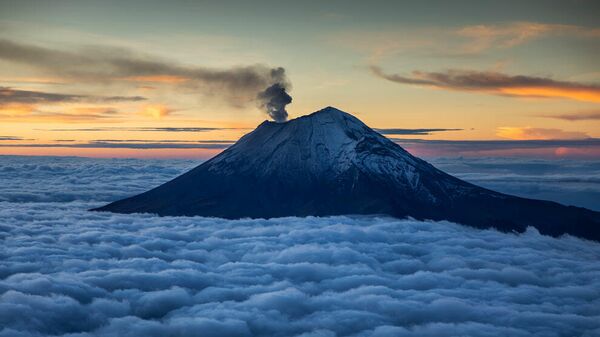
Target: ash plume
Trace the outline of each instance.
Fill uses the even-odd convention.
[[[292,102],[292,98],[286,91],[286,87],[284,83],[276,83],[259,93],[257,97],[261,108],[275,121],[279,123],[287,121],[288,114],[285,108],[286,105]]]
[[[215,68],[202,65],[188,65],[135,51],[129,48],[105,46],[93,46],[72,50],[64,50],[18,42],[0,38],[0,61],[37,69],[41,74],[55,76],[76,83],[88,84],[92,83],[111,84],[136,88],[140,85],[150,84],[177,93],[189,93],[218,98],[237,108],[242,108],[257,104],[276,121],[285,121],[287,114],[284,107],[291,102],[291,98],[286,92],[290,85],[286,77],[285,69],[281,67],[271,67],[259,64],[221,68]],[[45,95],[46,100],[58,100],[58,97]],[[111,100],[129,99],[129,97],[114,96]],[[77,95],[70,95],[64,99],[74,100]]]

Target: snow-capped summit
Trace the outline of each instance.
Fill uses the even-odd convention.
[[[447,220],[482,228],[494,227],[502,230],[522,232],[528,226],[534,226],[542,233],[556,235],[567,233],[600,241],[600,213],[581,208],[564,206],[553,202],[527,199],[502,194],[476,186],[444,173],[426,162],[413,156],[398,145],[373,130],[351,115],[331,106],[310,114],[282,123],[265,121],[222,153],[184,174],[148,192],[109,204],[96,210],[123,213],[147,212],[162,215],[196,215],[229,218],[255,217],[267,218],[287,216],[318,216],[348,214],[384,214],[399,217],[411,217],[419,219]]]

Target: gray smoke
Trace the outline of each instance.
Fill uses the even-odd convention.
[[[218,97],[233,106],[241,108],[258,103],[275,121],[285,121],[287,114],[284,107],[291,102],[291,97],[285,92],[290,86],[283,67],[272,68],[261,64],[223,68],[215,68],[198,65],[191,66],[149,55],[125,48],[106,46],[92,46],[68,51],[17,42],[0,38],[0,61],[33,68],[41,73],[68,79],[75,83],[94,83],[138,86],[138,81],[157,76],[166,76],[178,79],[174,83],[164,84],[177,92],[196,93],[208,96]],[[46,95],[45,100],[76,99],[77,95],[70,95],[66,98]],[[127,97],[114,96],[111,100],[128,99]]]
[[[272,84],[258,94],[256,98],[259,106],[262,109],[275,121],[279,123],[287,121],[288,114],[285,108],[286,105],[292,102],[292,97],[287,92],[290,88],[290,84],[286,76],[284,67],[270,69],[270,79]]]
[[[258,100],[260,105],[273,120],[279,123],[287,121],[288,114],[285,108],[286,105],[292,102],[292,98],[286,91],[286,87],[284,83],[275,83],[263,91],[258,94]]]

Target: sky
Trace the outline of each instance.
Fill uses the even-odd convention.
[[[600,158],[600,4],[596,1],[368,1],[252,1],[0,1],[0,154],[37,155],[69,155],[103,157],[172,157],[209,158],[267,119],[284,117],[282,107],[292,119],[331,105],[350,113],[419,156],[538,156],[546,158]],[[271,86],[286,91],[293,100],[288,104],[285,96],[272,96]]]

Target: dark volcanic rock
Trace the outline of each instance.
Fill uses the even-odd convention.
[[[179,177],[145,193],[115,202],[95,210],[122,213],[154,213],[160,215],[196,215],[227,218],[267,218],[287,216],[319,216],[349,214],[385,214],[397,217],[412,217],[418,219],[447,220],[480,228],[494,227],[506,231],[524,231],[528,225],[536,227],[541,233],[556,236],[566,233],[594,240],[600,240],[600,213],[582,208],[561,205],[554,202],[528,199],[502,194],[476,186],[444,173],[426,162],[413,156],[398,145],[374,131],[353,116],[331,107],[284,123],[264,122],[222,153]]]

